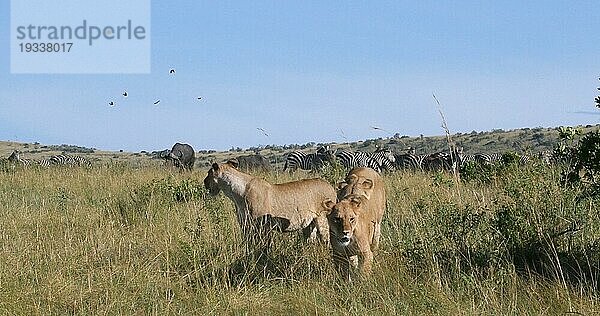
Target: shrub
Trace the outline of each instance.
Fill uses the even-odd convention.
[[[583,195],[595,195],[600,194],[600,131],[598,130],[589,132],[581,137],[581,131],[569,127],[565,128],[561,127],[559,130],[560,143],[554,148],[554,156],[560,161],[565,163],[565,168],[562,173],[564,182],[571,184],[576,184],[580,183],[584,185],[586,189],[584,190]]]

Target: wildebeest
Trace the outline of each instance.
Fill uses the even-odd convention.
[[[186,169],[191,171],[193,168],[195,160],[195,153],[192,147],[188,144],[176,143],[172,148],[167,158],[174,162],[175,166],[176,166],[183,170]]]
[[[247,172],[250,171],[268,172],[271,171],[272,167],[268,159],[263,156],[259,154],[250,155],[240,156],[236,158],[230,159],[229,161],[236,166],[239,170]]]

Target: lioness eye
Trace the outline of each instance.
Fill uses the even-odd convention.
[[[350,223],[354,223],[355,222],[355,218],[350,218]]]

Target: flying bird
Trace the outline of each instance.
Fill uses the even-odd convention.
[[[160,103],[160,99],[156,101],[155,100],[154,105],[158,105]]]
[[[340,130],[342,138],[345,140],[347,140],[347,136],[346,138],[345,134],[343,130]]]
[[[171,68],[169,72],[171,74],[175,74],[175,72],[176,72],[174,68]]]
[[[391,133],[390,132],[382,128],[376,126],[372,126],[370,127],[374,130],[379,130],[387,133]]]
[[[115,105],[114,101],[110,101],[109,104],[109,106],[114,107]]]
[[[197,100],[201,100],[203,98],[201,97],[197,97]]]
[[[122,93],[123,97],[127,98],[128,96],[128,95],[127,91],[125,91]]]
[[[263,128],[257,127],[257,130],[261,131],[266,137],[269,137],[269,135]]]

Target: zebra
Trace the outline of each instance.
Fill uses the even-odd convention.
[[[304,170],[315,170],[320,168],[327,162],[331,162],[335,160],[335,155],[329,148],[329,146],[320,146],[315,153],[307,153],[296,151],[291,152],[287,155],[285,164],[283,170],[296,171],[298,168]]]
[[[422,169],[428,171],[445,171],[459,172],[462,165],[462,157],[464,156],[462,147],[454,147],[451,152],[438,152],[420,157]]]
[[[519,164],[524,165],[529,163],[538,162],[543,164],[549,166],[556,163],[560,161],[560,159],[556,157],[552,151],[548,150],[544,150],[535,154],[529,154],[523,153],[519,158]]]
[[[357,167],[368,167],[373,169],[378,172],[381,172],[381,164],[375,159],[373,159],[370,153],[360,152],[361,151],[355,152],[345,150],[341,151],[338,151],[335,156],[339,160],[341,165],[348,169],[351,169]]]
[[[44,167],[46,168],[51,166],[52,164],[53,166],[53,161],[51,159],[47,158],[46,159],[42,159],[37,161],[37,163],[40,167]]]
[[[488,154],[484,153],[477,153],[479,154],[475,154],[475,161],[480,164],[497,164],[503,161],[503,154],[499,153],[492,153]]]
[[[73,156],[62,154],[58,155],[56,155],[49,158],[50,162],[54,165],[58,165],[79,166],[84,166],[88,167],[91,166],[91,162],[85,158],[80,156]]]
[[[370,154],[371,159],[375,160],[377,163],[380,169],[384,171],[391,171],[395,170],[395,157],[391,150],[385,149],[379,149],[374,152]]]
[[[530,163],[536,157],[534,156],[528,155],[530,154],[522,153],[524,154],[518,155],[518,161],[517,161],[519,165],[526,165]]]
[[[478,158],[479,158],[479,154],[462,154],[458,157],[460,158],[461,166],[463,166],[470,163],[479,163]]]
[[[454,166],[453,160],[451,157],[450,153],[444,152],[438,152],[430,154],[424,155],[421,157],[422,161],[421,162],[423,170],[430,171],[436,171],[451,170]]]
[[[468,154],[464,153],[463,147],[454,147],[452,150],[452,154],[450,158],[456,166],[456,168],[462,168],[471,163],[477,164],[481,164],[481,155],[485,155],[481,153],[472,154]]]
[[[423,156],[414,154],[414,153],[409,152],[402,154],[394,154],[395,161],[395,165],[396,169],[403,170],[422,170],[422,164],[421,166]]]
[[[31,165],[31,161],[29,159],[25,159],[20,157],[20,151],[18,150],[14,150],[10,156],[8,158],[9,163],[18,164],[25,166],[29,166]]]
[[[457,159],[457,167],[462,169],[468,166],[468,165],[472,165],[483,166],[496,164],[502,161],[502,154],[493,153],[491,154],[482,153],[468,154],[463,153],[460,148],[455,154],[455,159]]]

